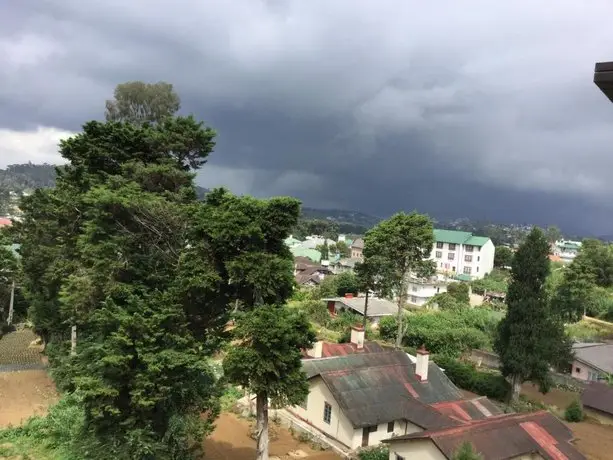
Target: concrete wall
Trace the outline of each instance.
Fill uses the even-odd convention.
[[[440,272],[448,272],[451,274],[464,274],[464,267],[470,267],[470,276],[474,279],[480,279],[493,270],[495,250],[493,243],[489,240],[483,247],[473,246],[472,252],[468,251],[465,245],[459,244],[455,245],[455,250],[449,250],[449,243],[443,243],[443,248],[437,248],[435,242],[429,258],[436,263],[436,270]],[[449,261],[449,253],[454,253],[454,259]],[[437,253],[440,253],[440,257],[437,257]],[[466,256],[470,256],[468,262]]]
[[[408,442],[398,442],[390,443],[389,448],[389,460],[397,460],[398,455],[406,460],[418,459],[421,460],[448,460],[445,456],[434,444],[431,440],[426,439],[424,440],[416,440]]]
[[[428,439],[422,440],[415,440],[408,442],[400,442],[390,443],[389,448],[389,460],[397,460],[397,455],[407,460],[448,460],[446,456],[440,451],[432,441]],[[543,460],[543,457],[537,453],[514,457],[510,460]]]
[[[321,378],[315,378],[311,380],[310,389],[307,401],[306,410],[300,406],[294,406],[289,409],[293,413],[327,435],[337,440],[349,448],[353,448],[354,440],[354,429],[352,425],[343,413],[333,396]],[[327,402],[332,408],[331,419],[329,424],[324,421],[324,404]]]
[[[584,381],[589,381],[596,380],[595,376],[601,375],[597,369],[590,366],[582,362],[575,360],[572,364],[571,376],[577,379]]]
[[[407,299],[408,303],[419,306],[423,306],[433,297],[438,293],[442,293],[447,292],[447,286],[443,284],[423,283],[413,282],[409,281],[407,291],[408,296]]]
[[[388,423],[379,424],[376,431],[369,433],[368,446],[373,446],[378,444],[382,441],[397,436],[422,431],[422,429],[411,423],[403,420],[394,421],[394,428],[393,432],[388,432]],[[355,429],[353,445],[353,448],[357,448],[362,447],[363,433],[363,428]]]
[[[492,272],[494,265],[495,247],[490,239],[480,250],[480,268],[478,273],[473,275],[478,278],[483,278],[486,274]]]

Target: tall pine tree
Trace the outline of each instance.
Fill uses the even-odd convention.
[[[511,273],[511,281],[506,299],[507,307],[507,314],[500,324],[494,350],[500,355],[502,366],[501,371],[512,383],[512,400],[518,400],[522,382],[528,380],[537,383],[543,392],[548,391],[550,384],[550,368],[570,359],[570,344],[565,334],[563,324],[559,316],[551,311],[545,283],[550,270],[548,241],[540,229],[534,227],[515,255]]]

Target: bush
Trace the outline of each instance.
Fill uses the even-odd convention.
[[[483,279],[476,280],[471,283],[473,293],[483,295],[485,291],[492,292],[502,292],[506,293],[508,288],[508,283],[510,276],[508,271],[499,269],[494,269],[491,273],[486,275]]]
[[[581,422],[585,417],[585,416],[581,402],[577,399],[570,403],[567,407],[565,411],[565,420],[569,422]]]
[[[236,387],[229,384],[224,390],[222,394],[220,399],[220,403],[222,411],[230,411],[234,409],[239,399],[244,396],[243,392]]]
[[[510,392],[510,384],[506,381],[502,375],[490,372],[478,371],[473,364],[461,362],[453,358],[442,356],[436,356],[434,359],[437,364],[444,369],[447,376],[454,384],[460,388],[497,400],[504,400]]]
[[[380,319],[379,324],[379,334],[382,339],[387,341],[394,342],[396,339],[398,325],[397,320],[395,316],[385,316]]]
[[[305,300],[307,301],[298,302],[294,305],[299,309],[305,313],[309,320],[314,322],[322,326],[327,327],[331,320],[331,318],[326,305],[324,301],[318,300]]]
[[[447,288],[447,293],[453,297],[457,302],[464,304],[469,304],[470,302],[469,289],[469,285],[462,282],[456,283],[450,283]]]
[[[358,452],[358,456],[359,460],[389,460],[389,450],[386,446],[380,445],[362,449]]]

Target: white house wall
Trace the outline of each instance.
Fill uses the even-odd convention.
[[[339,406],[331,393],[321,378],[317,377],[310,381],[310,389],[307,401],[307,409],[297,406],[292,406],[291,411],[296,415],[327,435],[337,440],[348,447],[353,448],[354,438],[355,438],[353,426],[341,411]],[[324,403],[328,402],[332,408],[330,424],[324,422]]]
[[[424,440],[415,440],[408,442],[394,442],[389,445],[389,460],[397,460],[398,455],[406,460],[447,460],[446,456],[437,448],[431,440],[426,439]]]
[[[456,243],[455,250],[449,251],[449,243],[443,243],[443,248],[437,248],[437,243],[435,242],[429,258],[435,262],[437,271],[447,272],[451,274],[464,274],[464,267],[470,267],[471,271],[470,276],[474,279],[480,279],[493,270],[495,247],[490,239],[482,247],[474,246],[472,252],[467,251],[466,245]],[[449,253],[454,253],[454,260],[448,260]],[[472,261],[465,260],[466,256],[472,256]],[[438,251],[442,257],[436,257]]]

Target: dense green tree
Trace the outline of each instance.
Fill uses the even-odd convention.
[[[508,247],[506,246],[497,246],[495,249],[494,266],[499,268],[510,267],[512,264],[514,252]]]
[[[450,283],[447,287],[447,293],[452,297],[459,303],[468,305],[470,302],[470,288],[468,284],[463,282],[459,282],[457,283]]]
[[[535,227],[515,255],[511,275],[511,281],[506,299],[508,313],[500,323],[495,348],[501,359],[503,375],[511,381],[513,390],[512,395],[513,401],[518,399],[522,382],[528,380],[537,383],[542,391],[548,391],[550,384],[549,368],[570,360],[570,345],[564,331],[563,323],[550,307],[545,284],[550,271],[549,255],[549,245],[542,231]]]
[[[56,348],[50,359],[60,389],[80,391],[85,417],[85,430],[97,439],[103,451],[88,454],[100,458],[189,458],[192,446],[197,446],[217,411],[217,386],[202,346],[193,332],[193,317],[209,319],[198,324],[205,335],[219,334],[222,311],[215,311],[207,298],[224,298],[222,286],[226,286],[216,251],[201,249],[191,222],[198,222],[198,208],[190,169],[202,165],[213,147],[214,132],[191,118],[168,118],[157,125],[89,122],[83,128],[83,132],[61,143],[61,153],[69,165],[58,170],[56,189],[40,191],[23,200],[24,220],[15,227],[22,243],[24,285],[31,303],[31,317],[35,325]],[[67,354],[67,327],[79,331],[71,354]]]
[[[0,235],[0,327],[8,322],[10,316],[11,323],[15,322],[15,318],[13,314],[15,306],[15,295],[16,285],[19,279],[20,273],[19,264],[17,259],[9,247],[1,244],[3,241],[2,235]]]
[[[238,344],[230,350],[224,361],[224,371],[229,381],[240,385],[256,395],[256,421],[257,448],[256,459],[261,460],[268,460],[268,409],[269,399],[275,407],[301,404],[308,395],[309,387],[301,363],[301,350],[311,348],[315,338],[308,319],[302,314],[294,309],[289,309],[283,306],[261,305],[239,316],[233,335]]]
[[[370,295],[371,291],[381,297],[385,297],[389,294],[385,282],[386,277],[383,271],[389,267],[382,258],[377,256],[371,256],[361,262],[356,264],[354,269],[356,277],[357,289],[365,294],[365,304],[363,320],[363,325],[366,329],[368,318],[368,310]]]
[[[545,231],[545,235],[546,239],[549,244],[553,244],[557,241],[561,240],[562,238],[562,234],[560,230],[557,226],[548,226]]]
[[[139,124],[146,122],[159,122],[166,118],[173,116],[180,109],[180,98],[173,88],[172,84],[161,82],[151,84],[140,81],[132,81],[117,85],[114,94],[114,100],[106,100],[106,121],[121,121]]]
[[[351,255],[351,251],[349,247],[345,241],[338,241],[336,244],[336,250],[338,254],[341,258],[349,258]]]
[[[480,453],[476,452],[472,444],[469,441],[462,443],[458,449],[453,456],[453,460],[483,460],[483,456]]]
[[[365,239],[364,256],[366,260],[372,257],[379,257],[385,267],[383,273],[385,277],[381,282],[386,286],[386,290],[391,291],[397,300],[398,308],[398,331],[396,346],[400,347],[402,341],[403,331],[402,319],[407,296],[408,281],[410,273],[416,273],[420,275],[430,275],[433,271],[433,264],[425,259],[430,255],[434,241],[432,222],[427,216],[414,213],[409,214],[399,213],[381,222],[366,234]]]
[[[337,289],[335,294],[341,297],[346,295],[344,294],[352,294],[357,295],[359,290],[358,281],[355,274],[351,272],[346,272],[335,276],[335,280]]]
[[[441,310],[457,310],[469,306],[469,304],[464,302],[460,302],[455,296],[448,292],[445,292],[434,295],[426,304],[426,308],[437,308]]]
[[[315,248],[321,253],[321,260],[329,260],[329,258],[331,251],[329,246],[325,240],[323,245],[319,245]]]

